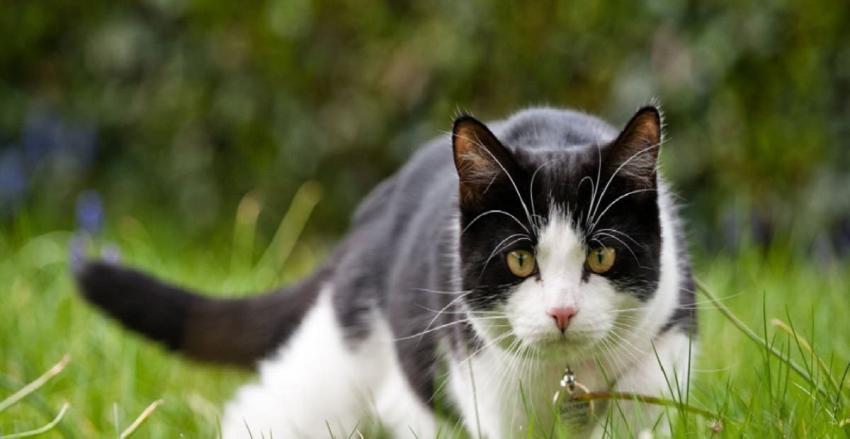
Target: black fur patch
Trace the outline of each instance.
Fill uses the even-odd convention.
[[[274,293],[237,299],[216,299],[202,296],[162,282],[136,270],[102,262],[89,262],[77,272],[77,281],[86,299],[126,326],[164,345],[172,350],[179,351],[195,359],[249,367],[273,351],[293,332],[314,301],[322,283],[326,278],[328,270],[321,270],[302,282]]]
[[[85,298],[128,327],[162,343],[173,351],[182,347],[184,330],[189,308],[197,301],[196,297],[180,289],[164,284],[137,271],[101,262],[94,262],[84,266],[77,278],[79,284]]]

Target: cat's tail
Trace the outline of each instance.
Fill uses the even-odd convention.
[[[327,275],[326,270],[320,270],[302,282],[272,293],[242,298],[210,298],[163,282],[141,272],[105,261],[87,261],[77,264],[74,268],[79,289],[85,298],[127,327],[188,356],[200,360],[249,367],[255,366],[256,362],[271,353],[295,330],[315,300]]]

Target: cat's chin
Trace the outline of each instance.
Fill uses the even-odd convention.
[[[561,354],[566,352],[571,353],[575,353],[587,350],[595,344],[595,340],[584,336],[577,336],[568,334],[560,335],[549,337],[539,340],[536,344],[541,352],[545,353],[549,352],[555,354]]]
[[[522,345],[526,346],[534,351],[537,358],[542,359],[562,360],[567,359],[580,359],[592,354],[598,343],[598,339],[582,334],[568,334],[546,335],[529,339],[524,339]],[[505,343],[499,343],[500,347],[507,350],[518,345],[512,341]]]

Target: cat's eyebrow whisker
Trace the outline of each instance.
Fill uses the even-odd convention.
[[[596,217],[596,213],[601,202],[604,197],[606,192],[614,178],[615,178],[624,167],[638,156],[647,152],[653,149],[658,148],[663,144],[663,142],[659,142],[641,150],[635,153],[617,167],[614,173],[608,179],[605,186],[594,207],[592,212],[591,219],[595,225],[598,221]],[[601,159],[600,161],[600,168],[601,166]]]
[[[514,221],[529,235],[531,235],[531,233],[528,229],[520,220],[510,213],[506,211],[499,209],[492,209],[482,213],[478,215],[472,220],[461,230],[460,235],[461,236],[476,222],[481,218],[488,215],[497,213],[505,215],[509,217]]]
[[[513,238],[518,237],[518,241],[513,241],[510,243],[505,245],[505,247],[509,246],[516,242],[523,240],[532,240],[527,236],[520,233],[515,233],[505,238],[496,245],[494,249],[491,253],[487,261],[489,262],[489,258],[492,258],[495,254],[499,252],[505,242]]]
[[[639,267],[644,268],[640,260],[630,246],[618,238],[613,235],[609,234],[605,232],[596,232],[593,236],[606,236],[612,239],[617,241],[627,249],[631,254],[637,263]],[[591,239],[598,242],[604,246],[602,242],[595,238]]]
[[[628,234],[619,230],[610,227],[608,228],[596,229],[594,233],[607,232],[611,233],[615,233],[629,240],[636,245],[641,248],[645,248],[645,245],[641,243],[632,237]]]
[[[543,167],[548,165],[552,161],[548,160],[538,166],[533,173],[530,180],[529,191],[529,197],[531,204],[532,219],[536,221],[532,223],[532,227],[538,228],[539,224],[537,220],[540,216],[536,214],[535,204],[534,200],[533,189],[536,177],[538,173]]]
[[[607,205],[606,207],[598,217],[594,218],[592,224],[590,225],[590,229],[592,232],[598,223],[610,209],[613,205],[625,198],[632,195],[639,193],[648,192],[657,192],[657,188],[644,188],[640,189],[634,190],[620,196]]]
[[[536,168],[532,174],[529,185],[529,200],[531,204],[531,210],[532,218],[536,217],[536,211],[534,199],[533,194],[533,189],[536,177],[538,173],[546,164],[545,162],[536,167]]]
[[[595,145],[597,153],[597,171],[596,182],[592,186],[592,191],[590,205],[586,211],[585,218],[585,226],[590,222],[592,218],[592,214],[591,210],[594,209],[594,202],[599,203],[596,199],[598,190],[601,182],[601,167],[602,162],[601,147],[597,142]]]
[[[515,235],[511,235],[500,242],[494,250],[493,250],[483,266],[483,267],[479,276],[479,280],[483,275],[493,257],[497,254],[504,248],[506,248],[518,242],[525,240],[531,241],[531,239],[521,234],[513,234]],[[517,235],[521,235],[516,239],[506,244],[505,245],[505,241]]]
[[[545,218],[544,217],[540,215],[534,214],[535,226],[535,231],[539,234],[542,227],[545,222]]]
[[[593,205],[596,189],[593,179],[589,176],[584,176],[579,182],[579,183],[575,192],[580,193],[582,185],[586,179],[591,183],[591,198],[589,206]],[[587,223],[589,213],[590,209],[589,208],[584,211],[584,222]]]
[[[527,206],[520,193],[518,186],[513,178],[504,166],[487,147],[482,144],[476,133],[476,138],[472,139],[462,136],[457,136],[472,142],[478,147],[487,153],[495,162],[499,166],[511,183],[517,196],[519,201],[521,204],[529,222],[531,225],[531,216]]]

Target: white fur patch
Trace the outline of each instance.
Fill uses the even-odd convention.
[[[333,310],[330,288],[325,288],[299,328],[277,354],[260,364],[258,382],[244,386],[227,406],[222,423],[222,433],[224,439],[253,437],[298,438],[358,437],[357,431],[377,411],[382,422],[398,437],[433,437],[435,428],[432,415],[411,390],[396,359],[392,334],[383,319],[377,317],[369,337],[352,347],[346,342]]]
[[[586,281],[582,279],[584,263],[587,251],[581,238],[572,227],[569,216],[555,212],[541,232],[537,252],[539,278],[530,278],[521,284],[508,301],[505,311],[517,336],[529,343],[554,342],[561,344],[560,349],[571,349],[582,348],[588,343],[599,340],[608,334],[614,324],[618,309],[633,308],[639,304],[634,298],[617,292],[607,279],[601,276],[591,275]],[[558,307],[573,307],[578,311],[571,319],[566,332],[562,334],[546,311]]]

